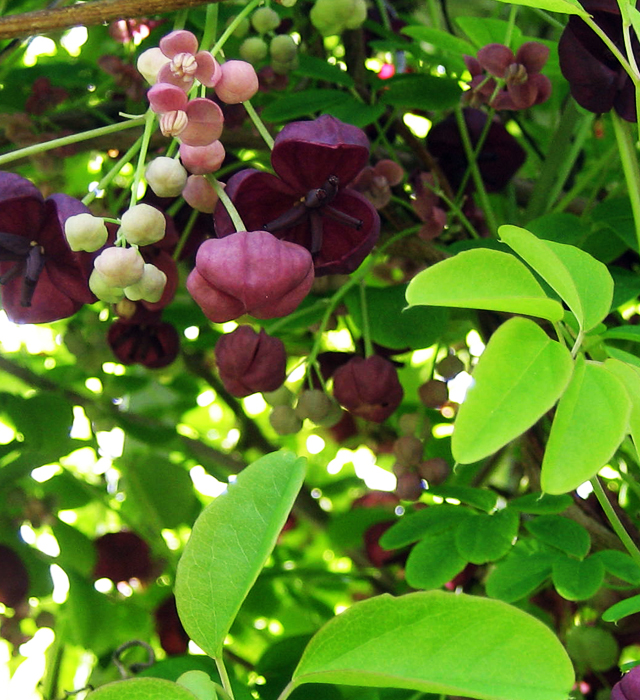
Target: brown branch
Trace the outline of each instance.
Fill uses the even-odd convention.
[[[143,17],[201,5],[207,3],[216,3],[222,0],[97,0],[65,7],[6,16],[0,19],[0,39],[29,36],[81,25],[92,26],[117,20]]]

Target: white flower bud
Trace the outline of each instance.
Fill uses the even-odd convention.
[[[166,231],[166,221],[164,216],[161,211],[147,204],[139,204],[132,207],[124,213],[121,219],[121,227],[120,232],[131,245],[143,246],[153,244],[163,239]]]
[[[97,269],[94,269],[91,274],[88,283],[91,290],[96,297],[101,300],[108,303],[117,303],[124,297],[124,289],[110,285],[106,278],[99,273]]]
[[[166,285],[167,279],[166,274],[152,264],[146,263],[144,266],[144,272],[140,281],[133,285],[129,286],[124,289],[124,293],[127,298],[132,301],[137,301],[142,300],[153,303],[158,302],[162,296]]]
[[[135,284],[142,278],[144,270],[144,260],[138,250],[134,248],[111,247],[104,250],[94,261],[95,268],[110,286],[124,288]]]
[[[188,174],[180,162],[172,158],[164,157],[158,157],[151,161],[147,166],[145,176],[149,185],[155,194],[160,197],[175,197],[180,195],[186,183]]]
[[[80,251],[93,252],[105,245],[108,236],[108,232],[103,219],[94,216],[88,213],[83,213],[69,217],[65,222],[65,236],[72,251]]]
[[[159,47],[154,47],[141,53],[137,61],[137,68],[150,85],[157,83],[157,75],[161,67],[171,60],[164,55]]]

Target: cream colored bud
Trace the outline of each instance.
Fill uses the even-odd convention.
[[[93,252],[105,245],[108,237],[108,232],[103,219],[94,216],[88,213],[83,213],[69,217],[65,222],[65,236],[72,251],[80,251]]]
[[[90,289],[96,297],[102,301],[109,303],[117,303],[124,297],[124,290],[119,287],[115,287],[111,285],[104,276],[99,273],[97,269],[94,269],[90,275],[88,284]]]
[[[159,47],[154,47],[141,53],[137,61],[137,69],[143,76],[151,86],[157,82],[157,75],[161,67],[170,61],[162,52]]]
[[[158,302],[162,296],[166,285],[167,279],[166,274],[154,265],[147,263],[144,266],[143,276],[139,282],[124,289],[124,293],[127,298],[132,301],[137,301],[141,300],[153,303]]]
[[[162,197],[175,197],[180,195],[186,184],[188,175],[186,170],[179,161],[168,157],[158,157],[151,161],[147,166],[145,176],[149,185],[157,196]]]
[[[137,204],[124,213],[121,219],[121,227],[120,232],[131,245],[142,246],[149,245],[157,242],[164,238],[166,230],[166,221],[164,216],[161,211],[147,204]]]
[[[104,250],[94,261],[94,266],[109,286],[124,288],[135,284],[142,278],[145,264],[142,256],[136,248],[111,247]]]

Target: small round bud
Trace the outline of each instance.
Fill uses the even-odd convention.
[[[274,391],[266,392],[262,392],[262,395],[266,403],[273,407],[284,405],[285,406],[292,406],[294,398],[294,394],[289,388],[283,385]]]
[[[233,32],[233,36],[240,39],[246,36],[251,28],[251,24],[249,19],[245,17],[237,24]],[[227,24],[229,24],[233,18],[231,18]]]
[[[186,185],[182,193],[183,198],[192,208],[204,213],[213,213],[218,200],[218,195],[213,187],[203,175],[190,175]]]
[[[259,84],[257,75],[252,65],[246,61],[230,60],[221,65],[222,76],[215,89],[217,95],[219,99],[228,104],[236,104],[251,99],[258,90]]]
[[[281,63],[290,63],[296,58],[298,49],[296,44],[292,37],[286,34],[274,36],[270,43],[270,55],[273,61]]]
[[[302,427],[302,421],[296,415],[294,411],[291,407],[284,405],[273,407],[273,409],[269,417],[269,421],[274,430],[280,435],[287,435],[296,433],[300,431]]]
[[[143,246],[155,243],[163,239],[165,235],[166,227],[166,221],[164,216],[161,211],[147,204],[137,204],[124,213],[121,219],[121,227],[120,232],[131,245]]]
[[[89,278],[88,285],[93,294],[99,299],[107,303],[117,303],[123,298],[124,294],[123,288],[111,285],[105,277],[99,273],[97,269],[94,269]]]
[[[277,12],[270,8],[266,7],[261,7],[254,11],[251,17],[251,23],[256,31],[260,34],[264,34],[274,30],[278,27],[281,21]]]
[[[315,423],[317,423],[328,415],[332,408],[334,401],[322,391],[318,389],[310,389],[302,392],[299,397],[295,409],[295,413],[301,420],[308,419]]]
[[[428,484],[435,486],[444,482],[450,474],[451,470],[446,460],[440,457],[435,457],[419,463],[417,470],[420,477],[428,482]]]
[[[406,435],[414,435],[423,441],[427,440],[431,435],[431,427],[429,419],[426,416],[422,416],[418,413],[405,413],[398,419],[398,431],[401,436]]]
[[[221,167],[225,157],[225,150],[222,144],[218,139],[209,144],[204,146],[190,146],[186,144],[181,144],[179,152],[182,163],[189,172],[196,175],[202,175],[215,172]]]
[[[422,457],[424,447],[422,441],[412,435],[406,435],[397,439],[394,443],[393,448],[393,452],[398,462],[405,464],[409,466],[414,466],[418,465]]]
[[[249,37],[242,43],[239,49],[239,52],[242,59],[254,65],[259,63],[266,58],[268,51],[268,44],[260,37]]]
[[[165,56],[159,47],[154,47],[141,53],[137,61],[137,69],[143,76],[150,85],[154,85],[157,81],[157,74],[162,66],[170,62],[169,58]]]
[[[452,379],[465,369],[465,366],[458,356],[452,354],[447,356],[436,365],[437,372],[446,380]]]
[[[137,301],[141,300],[153,303],[158,302],[162,296],[166,285],[167,279],[166,274],[159,269],[154,264],[145,263],[143,275],[139,282],[124,289],[124,293],[127,298],[132,301]]]
[[[412,472],[408,472],[400,475],[397,479],[397,485],[395,491],[396,495],[402,500],[411,501],[415,501],[419,499],[422,493],[423,488],[420,476]]]
[[[429,408],[433,408],[436,409],[442,407],[448,399],[448,390],[446,382],[433,379],[421,385],[418,390],[419,397],[422,403]]]
[[[180,162],[172,158],[166,157],[158,157],[151,161],[147,166],[145,174],[146,179],[153,192],[159,197],[176,197],[181,194],[187,181],[187,172]]]
[[[102,276],[109,287],[118,287],[122,289],[137,283],[142,278],[144,270],[144,261],[138,250],[134,248],[111,247],[104,250],[94,261],[95,270]]]
[[[79,251],[94,252],[104,246],[108,237],[108,232],[103,219],[91,215],[87,213],[83,213],[69,217],[65,222],[65,236],[72,251]]]

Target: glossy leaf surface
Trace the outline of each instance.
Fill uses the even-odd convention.
[[[588,554],[591,544],[590,536],[587,530],[576,522],[567,518],[556,515],[543,515],[532,520],[525,522],[525,528],[537,539],[564,552],[569,555],[582,559]]]
[[[580,4],[575,0],[516,0],[512,2],[511,0],[498,0],[501,2],[509,2],[509,4],[519,5],[544,10],[566,14],[572,14],[585,15],[587,14]]]
[[[511,548],[518,531],[519,523],[518,513],[509,509],[503,509],[493,514],[480,514],[470,518],[457,527],[455,540],[458,551],[462,557],[474,564],[480,564],[499,559],[506,555]]]
[[[554,562],[552,572],[552,579],[557,592],[566,599],[575,601],[589,599],[597,592],[604,580],[605,569],[601,560],[592,556],[582,560],[578,560],[568,557],[559,557]]]
[[[487,580],[486,589],[489,596],[508,602],[515,602],[532,593],[551,575],[554,556],[546,553],[535,553],[529,556],[517,555],[508,557],[499,563],[489,576]]]
[[[109,683],[90,693],[88,697],[89,700],[157,700],[161,698],[165,700],[197,700],[197,696],[181,685],[167,680],[155,678],[133,678]]]

